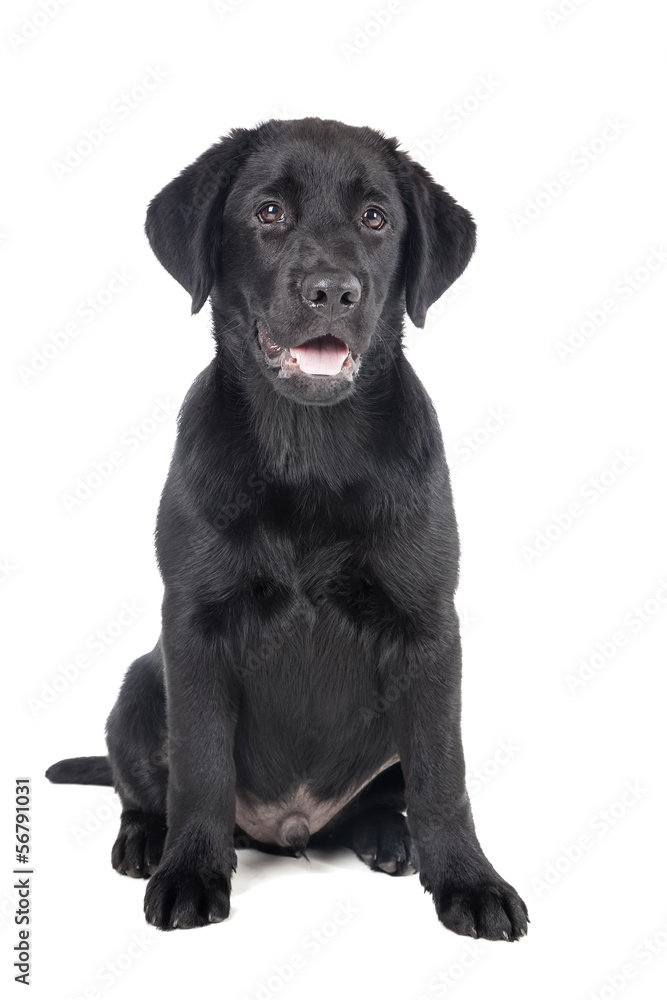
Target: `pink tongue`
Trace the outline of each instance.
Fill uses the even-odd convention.
[[[310,341],[300,346],[291,349],[291,354],[295,358],[301,370],[305,373],[319,375],[334,375],[339,373],[348,353],[348,348],[343,342],[330,335],[326,335]]]

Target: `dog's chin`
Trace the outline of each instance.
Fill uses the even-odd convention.
[[[295,402],[308,405],[333,405],[353,393],[355,378],[361,364],[361,356],[351,351],[345,342],[330,335],[310,339],[300,345],[292,347],[281,347],[273,339],[266,326],[258,322],[256,326],[255,352],[262,370],[277,392]]]

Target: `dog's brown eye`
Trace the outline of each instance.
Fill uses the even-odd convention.
[[[369,208],[362,214],[362,220],[367,227],[376,230],[381,229],[386,220],[382,212],[375,208]]]
[[[269,203],[261,208],[258,214],[260,221],[264,223],[268,223],[285,220],[284,212],[281,206],[275,203]]]

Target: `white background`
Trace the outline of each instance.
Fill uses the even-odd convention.
[[[363,28],[385,4],[240,1],[233,4],[72,0],[48,19],[28,0],[4,4],[2,15],[4,122],[2,211],[4,475],[1,553],[4,673],[13,697],[4,703],[0,883],[0,962],[3,979],[13,976],[13,781],[28,774],[34,785],[33,997],[124,996],[427,998],[656,998],[667,978],[664,825],[664,645],[667,592],[664,475],[664,319],[658,320],[665,279],[663,35],[654,2],[564,2],[560,21],[547,2],[402,3],[383,27]],[[108,863],[119,808],[109,789],[49,786],[43,769],[62,756],[104,753],[103,726],[128,662],[153,646],[158,633],[161,588],[152,548],[154,518],[175,435],[173,414],[133,447],[134,431],[163,399],[175,407],[212,353],[207,310],[191,319],[189,298],[152,257],[142,230],[146,202],[229,127],[307,114],[373,126],[399,138],[478,220],[479,248],[463,278],[432,311],[424,333],[408,328],[409,355],[437,405],[452,466],[463,553],[459,607],[464,617],[464,735],[479,837],[492,862],[525,897],[533,921],[525,941],[475,944],[443,929],[416,878],[397,880],[369,871],[350,854],[308,862],[241,853],[230,921],[202,930],[161,935],[142,921],[143,883],[117,877]],[[118,447],[124,463],[70,513],[62,497]],[[105,117],[113,130],[59,180],[54,166]],[[142,610],[98,655],[88,645],[95,630],[113,628],[124,601]],[[78,311],[88,295],[102,303],[114,268],[132,277],[90,323]],[[37,371],[39,353],[72,321],[79,332]],[[161,81],[130,109],[123,101],[151,70]],[[566,682],[597,652],[592,677],[573,691]],[[84,652],[89,664],[68,682],[61,670]],[[557,349],[584,323],[578,347],[562,358]],[[283,985],[278,975],[296,954],[304,965]],[[332,922],[342,903],[356,910],[339,926]]]

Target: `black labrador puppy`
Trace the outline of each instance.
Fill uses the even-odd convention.
[[[159,509],[155,544],[165,587],[162,634],[154,650],[132,663],[106,727],[109,756],[61,761],[46,772],[51,781],[113,784],[122,801],[121,828],[111,856],[117,872],[149,880],[145,903],[146,919],[160,929],[189,928],[227,917],[237,846],[300,854],[311,844],[345,844],[373,869],[398,875],[418,870],[444,925],[460,934],[513,941],[526,933],[527,907],[488,862],[476,838],[465,782],[460,726],[461,647],[455,606],[459,549],[447,467],[434,407],[402,351],[403,313],[422,328],[428,308],[464,270],[476,245],[474,220],[424,169],[378,131],[312,118],[233,130],[174,179],[149,205],[146,232],[157,258],[191,296],[194,313],[211,297],[216,357],[192,385],[180,413],[177,443]]]

